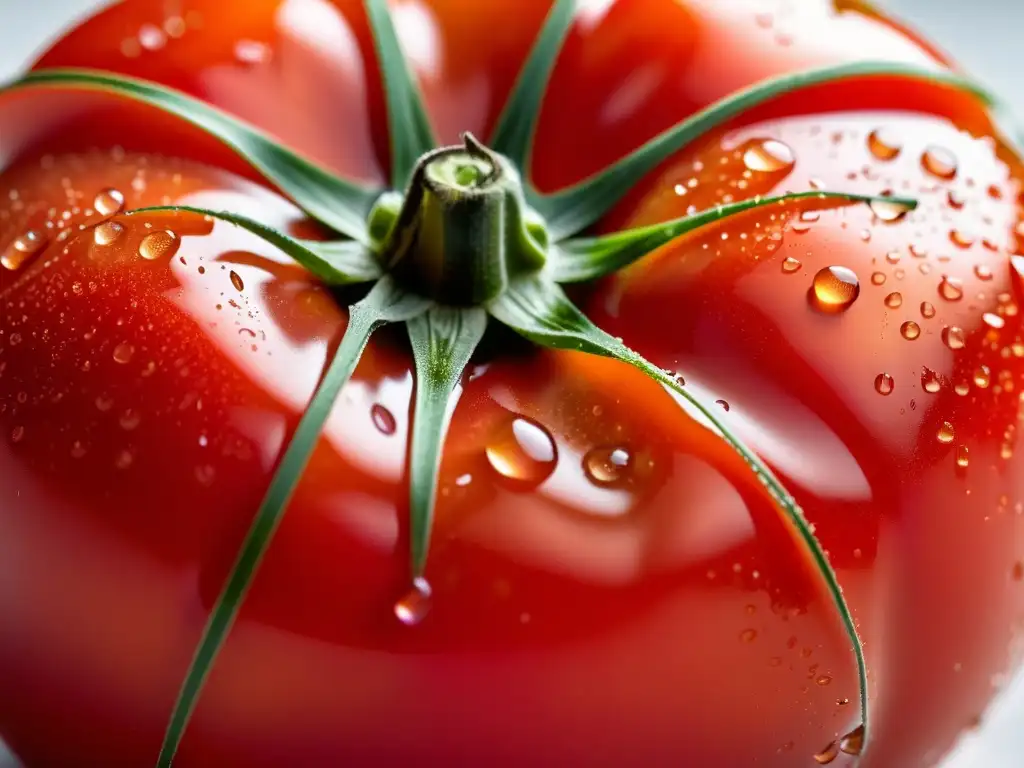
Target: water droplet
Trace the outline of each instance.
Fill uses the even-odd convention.
[[[123,193],[116,189],[112,188],[107,188],[98,193],[95,197],[93,203],[93,207],[98,214],[104,217],[109,217],[115,215],[123,210],[125,199]]]
[[[800,261],[792,257],[787,257],[782,263],[782,271],[786,273],[793,273],[799,270],[802,265]]]
[[[820,686],[825,686],[829,685],[832,681],[832,677],[828,675],[820,675],[816,680],[816,684]]]
[[[961,445],[957,447],[956,461],[957,467],[966,468],[969,464],[969,448],[965,445]]]
[[[853,271],[841,266],[831,266],[819,270],[813,278],[812,295],[815,306],[819,309],[825,311],[841,311],[847,309],[858,297],[860,290],[858,278]]]
[[[744,629],[740,634],[740,639],[742,642],[749,643],[754,642],[756,639],[758,634],[756,630],[752,628]]]
[[[926,148],[921,158],[921,164],[924,170],[935,177],[944,180],[951,180],[957,175],[957,160],[953,153],[944,148],[932,145]]]
[[[881,221],[887,223],[894,223],[899,221],[905,217],[910,211],[911,207],[904,203],[892,200],[882,199],[875,199],[869,202],[869,207],[876,217]]]
[[[921,330],[919,325],[913,321],[905,321],[900,328],[901,335],[908,340],[915,340],[920,336]]]
[[[936,435],[937,438],[940,443],[947,444],[951,443],[955,437],[955,432],[953,426],[948,422],[943,422],[939,428]]]
[[[744,153],[743,160],[747,168],[753,171],[764,172],[775,172],[788,169],[794,165],[795,161],[794,154],[790,147],[779,141],[771,139],[760,139],[751,143]]]
[[[902,304],[903,299],[900,292],[892,292],[886,296],[884,302],[887,307],[892,309],[899,308]]]
[[[95,400],[95,404],[98,410],[102,412],[108,412],[113,406],[114,400],[109,394],[100,394]]]
[[[813,758],[819,765],[826,765],[832,763],[837,757],[839,753],[839,747],[838,742],[833,742],[827,746],[820,752],[814,755]]]
[[[949,232],[949,238],[952,243],[957,246],[965,249],[970,247],[974,244],[975,240],[974,236],[962,230],[954,229]]]
[[[127,431],[131,431],[137,428],[141,421],[141,415],[136,409],[127,409],[122,414],[119,420],[119,423],[122,428]]]
[[[17,237],[9,244],[0,257],[0,265],[9,270],[17,270],[29,259],[37,254],[45,247],[47,240],[45,234],[32,230]]]
[[[394,613],[398,620],[407,626],[415,626],[422,622],[429,613],[432,602],[432,590],[428,581],[422,577],[415,577],[412,588],[400,599],[394,604]]]
[[[959,381],[954,384],[954,391],[957,395],[962,396],[966,396],[970,390],[970,386],[968,382],[964,381]]]
[[[100,224],[94,229],[93,234],[94,242],[100,246],[106,246],[111,244],[117,240],[124,232],[124,228],[121,224],[111,221],[107,221]]]
[[[25,428],[22,426],[15,426],[12,430],[11,434],[11,438],[12,442],[17,443],[22,441],[24,437],[25,433]]]
[[[938,287],[939,296],[948,301],[959,301],[963,296],[963,288],[960,280],[943,275]]]
[[[598,447],[588,451],[583,460],[583,467],[588,479],[598,485],[606,487],[612,487],[622,484],[628,477],[632,462],[632,457],[627,450],[617,447]]]
[[[71,457],[75,459],[83,458],[86,455],[87,451],[81,441],[77,440],[73,442],[70,452]]]
[[[843,753],[859,756],[863,750],[864,740],[864,728],[862,724],[840,739],[840,748]]]
[[[121,470],[125,470],[131,467],[134,461],[134,457],[130,450],[121,450],[115,458],[115,467]]]
[[[964,196],[955,190],[950,189],[947,194],[947,202],[949,206],[955,210],[960,210],[964,207],[966,200]]]
[[[889,161],[895,159],[900,153],[902,149],[902,145],[889,129],[880,128],[874,130],[869,133],[867,141],[869,150],[878,160]]]
[[[892,376],[887,373],[880,373],[875,377],[874,385],[877,392],[882,395],[887,396],[891,394],[894,388],[894,380]]]
[[[371,408],[371,419],[374,425],[382,434],[389,435],[393,435],[396,430],[396,420],[393,414],[381,404],[374,404]]]
[[[236,290],[240,292],[244,291],[244,283],[241,277],[233,269],[229,275],[231,283]]]
[[[941,380],[936,372],[924,366],[921,377],[921,383],[924,391],[933,394],[939,392],[941,388]]]
[[[930,319],[934,317],[936,313],[936,308],[929,302],[925,301],[921,303],[920,308],[921,315],[926,319]]]
[[[992,279],[993,275],[992,270],[986,265],[979,264],[974,267],[975,276],[982,281],[988,281]]]
[[[872,284],[876,285],[880,285],[884,284],[886,280],[886,274],[877,271],[872,274],[871,279]]]
[[[265,44],[257,41],[249,40],[238,40],[234,47],[234,54],[237,61],[242,64],[249,66],[253,66],[269,60],[271,52],[269,47]]]
[[[134,346],[125,342],[117,345],[113,352],[113,358],[117,363],[124,364],[130,362],[135,352]]]
[[[1005,325],[1005,320],[997,314],[990,312],[984,312],[982,316],[983,322],[991,328],[997,330],[1002,329]]]
[[[948,326],[943,329],[942,334],[942,340],[949,349],[954,350],[962,349],[966,343],[966,337],[963,330],[956,326]]]
[[[973,372],[973,381],[976,386],[983,389],[987,388],[991,382],[991,372],[987,365],[981,365]]]
[[[519,487],[525,486],[531,488],[543,482],[553,472],[557,459],[557,451],[554,440],[546,430],[534,421],[521,417],[515,417],[501,425],[494,433],[485,450],[490,465],[499,475]]]
[[[145,49],[151,51],[159,50],[165,46],[167,41],[166,35],[160,28],[150,24],[145,24],[140,29],[138,35],[139,44]]]
[[[180,240],[176,234],[167,230],[148,233],[142,240],[139,246],[139,253],[145,260],[155,260],[165,257],[172,257],[177,251],[180,246]]]

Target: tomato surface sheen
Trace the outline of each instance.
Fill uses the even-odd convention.
[[[711,133],[659,166],[598,227],[599,232],[654,223],[731,201],[812,188],[917,198],[916,211],[800,202],[744,214],[678,239],[621,273],[573,293],[589,318],[720,406],[730,427],[774,469],[808,514],[845,591],[867,654],[871,698],[870,747],[859,759],[837,743],[859,725],[857,672],[846,635],[817,574],[785,533],[772,500],[742,462],[655,383],[611,360],[537,349],[501,336],[469,365],[445,450],[428,573],[434,590],[428,605],[408,593],[407,454],[414,367],[402,330],[377,334],[339,400],[185,735],[176,766],[511,765],[903,766],[936,764],[1019,660],[1024,587],[1024,498],[1016,440],[1024,355],[1020,325],[1022,168],[975,97],[921,81],[871,77],[788,93]],[[124,100],[50,90],[0,96],[0,414],[0,612],[0,731],[28,765],[152,765],[191,654],[281,452],[347,324],[344,303],[274,247],[239,228],[192,213],[126,213],[146,206],[183,205],[241,213],[296,236],[321,239],[330,234],[196,129]],[[585,2],[558,61],[540,117],[531,174],[543,191],[576,182],[737,88],[807,67],[873,59],[947,67],[939,53],[859,3],[684,0]],[[40,58],[39,66],[92,67],[154,80],[210,101],[342,175],[384,184],[389,163],[383,99],[364,11],[356,0],[127,0],[84,22]],[[545,0],[405,0],[391,4],[397,29],[441,141],[490,131],[550,4]]]

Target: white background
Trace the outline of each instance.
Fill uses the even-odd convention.
[[[910,21],[953,54],[963,66],[1013,104],[1019,117],[1024,115],[1024,0],[882,0],[878,3]],[[96,0],[0,0],[0,81],[24,65],[40,47],[57,34],[62,27],[81,17],[97,4]],[[965,739],[945,768],[1017,768],[1024,764],[1024,676],[1022,672],[992,709],[979,732]],[[9,768],[12,764],[5,759],[0,745],[0,768]]]

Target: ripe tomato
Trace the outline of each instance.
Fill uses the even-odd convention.
[[[575,294],[590,319],[715,400],[731,428],[772,466],[804,508],[837,573],[865,644],[871,696],[870,745],[857,760],[858,678],[848,639],[815,573],[778,526],[776,508],[740,460],[646,377],[613,361],[513,344],[480,355],[466,376],[443,458],[431,562],[432,604],[399,600],[407,590],[407,447],[413,379],[410,353],[398,334],[376,336],[337,405],[180,746],[178,766],[495,765],[903,766],[933,764],[981,714],[999,682],[1020,658],[1024,580],[1024,490],[1016,438],[1024,355],[1020,325],[1021,167],[976,96],[920,80],[863,78],[794,91],[746,113],[661,164],[599,227],[608,230],[657,222],[732,200],[816,187],[875,195],[886,188],[920,200],[913,214],[881,206],[750,212],[679,239],[639,263]],[[28,765],[150,765],[205,621],[282,450],[347,322],[337,298],[274,247],[241,229],[191,213],[122,215],[126,209],[172,204],[236,211],[305,238],[328,235],[215,142],[164,114],[107,96],[27,89],[0,97],[0,518],[4,555],[0,560],[0,731]],[[557,64],[540,118],[531,174],[545,191],[580,180],[697,110],[759,79],[812,66],[872,59],[949,66],[928,44],[858,1],[615,0],[583,4]],[[85,22],[44,54],[38,65],[104,68],[169,85],[233,112],[338,173],[383,183],[389,160],[382,91],[365,15],[358,0],[127,0]],[[492,127],[551,0],[399,0],[392,11],[439,138]]]

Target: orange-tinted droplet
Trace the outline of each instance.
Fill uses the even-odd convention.
[[[987,388],[991,382],[991,372],[988,366],[984,365],[980,365],[975,370],[973,374],[973,381],[975,385],[982,389]]]
[[[920,326],[915,321],[905,321],[900,328],[901,335],[908,340],[915,340],[920,336],[921,332]]]
[[[792,257],[787,257],[782,263],[782,271],[786,273],[793,273],[799,270],[802,265],[800,261]]]
[[[864,744],[864,727],[861,725],[840,739],[840,749],[843,753],[857,756],[861,754]]]
[[[957,175],[958,165],[955,155],[947,149],[933,145],[926,148],[921,157],[922,168],[931,175],[942,180],[951,180]]]
[[[937,439],[940,443],[947,444],[951,443],[955,438],[955,434],[954,427],[948,422],[943,422],[937,431],[936,435]]]
[[[813,758],[819,765],[827,765],[833,762],[838,757],[839,751],[839,747],[838,742],[833,742],[824,749],[814,755]]]
[[[43,250],[47,242],[46,234],[32,230],[17,237],[6,247],[0,258],[0,265],[9,270],[17,270],[31,258]]]
[[[811,292],[814,305],[824,311],[841,311],[846,309],[854,303],[859,295],[860,289],[859,280],[853,271],[845,267],[837,266],[831,266],[819,270],[814,277]]]
[[[124,227],[119,223],[112,221],[105,221],[97,226],[93,231],[93,239],[97,246],[106,246],[110,245],[120,238],[124,231]]]
[[[155,260],[165,257],[172,257],[177,251],[180,246],[180,240],[176,234],[168,230],[149,233],[142,240],[139,246],[139,253],[145,260]]]
[[[948,326],[943,329],[942,334],[943,341],[948,348],[952,350],[958,350],[963,348],[966,344],[966,337],[964,331],[960,328],[956,326]]]
[[[949,238],[952,243],[958,247],[966,249],[972,246],[975,241],[975,237],[969,233],[959,229],[952,229],[949,234]]]
[[[96,212],[103,217],[107,217],[112,216],[122,211],[124,206],[125,200],[123,193],[116,189],[112,188],[108,188],[103,190],[95,196],[93,206]]]
[[[792,167],[796,161],[792,150],[788,145],[773,139],[757,139],[750,144],[743,154],[743,162],[749,170],[766,173],[783,171]]]
[[[886,280],[886,274],[877,271],[872,273],[871,279],[872,285],[880,285],[884,284]]]
[[[929,302],[925,301],[920,304],[920,310],[922,317],[926,319],[930,319],[934,317],[936,313],[936,308]]]
[[[874,383],[875,388],[878,393],[884,396],[890,395],[894,389],[894,380],[892,376],[887,373],[879,373],[876,377]]]
[[[902,144],[890,130],[883,128],[879,128],[870,132],[867,140],[868,148],[872,155],[876,158],[883,161],[889,161],[895,159],[900,153],[902,149]]]
[[[412,588],[399,600],[394,604],[394,612],[399,621],[406,626],[414,626],[419,624],[428,616],[432,603],[432,590],[428,581],[420,576],[413,580]]]
[[[924,391],[933,394],[939,392],[941,388],[941,381],[938,375],[935,371],[924,366],[921,377],[921,383]]]
[[[884,302],[886,307],[892,309],[899,308],[903,302],[902,294],[899,292],[892,292],[886,296]]]
[[[938,291],[940,296],[947,301],[959,301],[963,296],[963,286],[960,280],[944,275],[941,280],[938,286]]]
[[[989,281],[994,277],[991,269],[987,265],[979,264],[974,267],[975,276],[982,281]]]
[[[966,468],[969,464],[969,448],[965,445],[960,445],[957,450],[956,461],[957,466],[961,468]]]
[[[489,463],[498,476],[516,488],[532,488],[544,481],[554,470],[557,460],[557,451],[554,440],[548,431],[534,421],[521,417],[513,417],[498,427],[491,436],[484,451]]]

